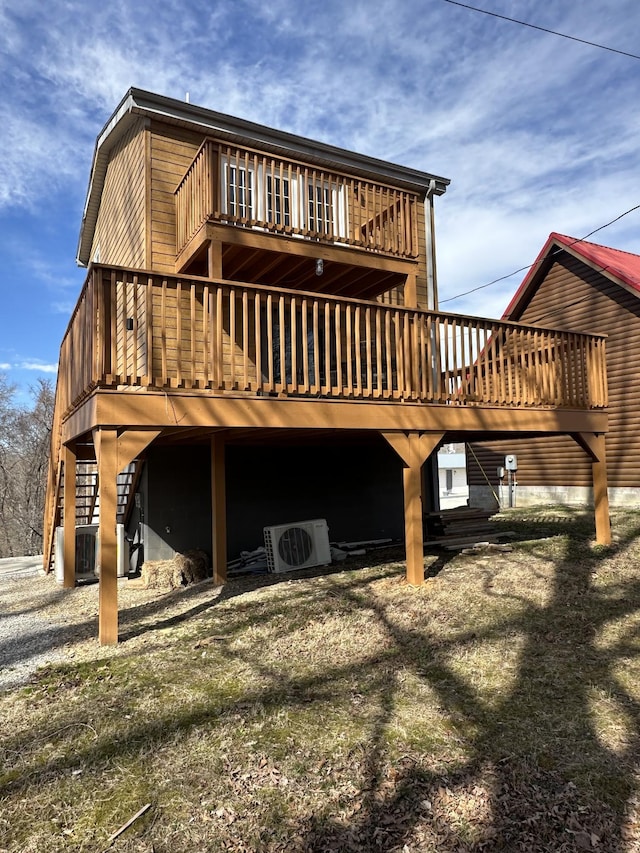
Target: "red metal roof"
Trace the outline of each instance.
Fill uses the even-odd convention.
[[[616,278],[640,295],[640,255],[630,253],[560,234],[552,231],[536,260],[530,268],[503,315],[503,319],[512,319],[543,262],[551,252],[554,246],[567,248],[573,254],[584,259],[587,263],[610,277]]]

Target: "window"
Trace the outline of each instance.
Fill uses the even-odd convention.
[[[291,208],[290,185],[289,179],[267,174],[267,218],[268,222],[287,227],[291,226]]]
[[[322,233],[329,233],[333,224],[332,220],[329,187],[327,184],[322,184],[308,183],[308,227],[312,230]]]
[[[229,164],[228,169],[227,194],[227,212],[240,218],[251,218],[253,210],[253,172],[245,168]]]

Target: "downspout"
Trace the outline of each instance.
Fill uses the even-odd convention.
[[[434,205],[434,194],[436,186],[436,180],[431,178],[425,197],[426,242],[426,262],[427,284],[427,307],[431,310],[437,310],[438,305],[437,290],[437,283],[435,249],[435,228]]]

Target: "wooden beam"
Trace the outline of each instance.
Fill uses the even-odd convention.
[[[141,430],[127,429],[117,437],[117,467],[118,473],[131,463],[151,442],[161,434],[161,430]]]
[[[76,537],[75,533],[76,519],[76,454],[74,444],[63,445],[62,454],[64,477],[64,491],[63,506],[64,510],[63,523],[64,536],[63,559],[63,587],[70,588],[75,587],[76,575],[75,571],[76,557]]]
[[[495,433],[557,434],[606,432],[608,420],[606,411],[493,407],[489,406],[458,406],[388,401],[281,399],[227,393],[219,396],[175,391],[138,394],[123,391],[97,392],[63,423],[63,441],[67,442],[86,431],[102,425],[118,426],[126,423],[133,428],[188,427],[239,427],[361,429],[454,432],[475,432],[487,440]]]
[[[403,477],[405,533],[406,571],[407,582],[413,585],[421,585],[424,580],[423,492],[422,468],[425,461],[436,448],[444,436],[442,432],[428,433],[409,432],[409,433],[387,431],[381,433],[404,462]]]
[[[210,238],[227,244],[247,246],[268,251],[275,251],[290,255],[296,255],[322,259],[326,261],[335,261],[339,263],[407,274],[415,273],[418,261],[412,258],[397,258],[367,251],[361,248],[345,245],[321,243],[265,233],[251,229],[206,223],[207,234]],[[210,277],[215,278],[210,271]]]
[[[426,432],[422,433],[414,432],[407,433],[398,431],[381,431],[382,435],[398,454],[407,466],[422,465],[435,449],[444,437],[444,432]]]
[[[227,577],[227,547],[226,524],[226,484],[224,435],[218,432],[211,435],[211,486],[212,508],[212,558],[214,583],[218,585],[225,584]]]
[[[114,428],[100,428],[93,433],[98,465],[100,497],[99,520],[99,545],[98,560],[100,567],[99,590],[99,640],[101,645],[109,645],[116,644],[118,640],[117,564],[116,514],[117,510],[117,476],[118,472],[117,433]]]
[[[598,544],[608,545],[612,542],[608,495],[608,480],[606,462],[606,447],[604,434],[595,434],[579,433],[571,436],[588,453],[592,460],[592,475],[594,502],[596,539]]]

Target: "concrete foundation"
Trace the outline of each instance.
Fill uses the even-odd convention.
[[[582,506],[593,506],[593,489],[589,487],[567,486],[531,486],[517,486],[515,490],[515,507],[527,507],[551,505]],[[609,503],[611,507],[640,507],[640,487],[636,488],[608,488]],[[469,503],[471,507],[492,508],[497,508],[496,498],[488,486],[471,485],[469,489]],[[509,504],[508,488],[504,485],[502,492],[496,487],[495,491],[500,499],[502,508],[508,508]]]

